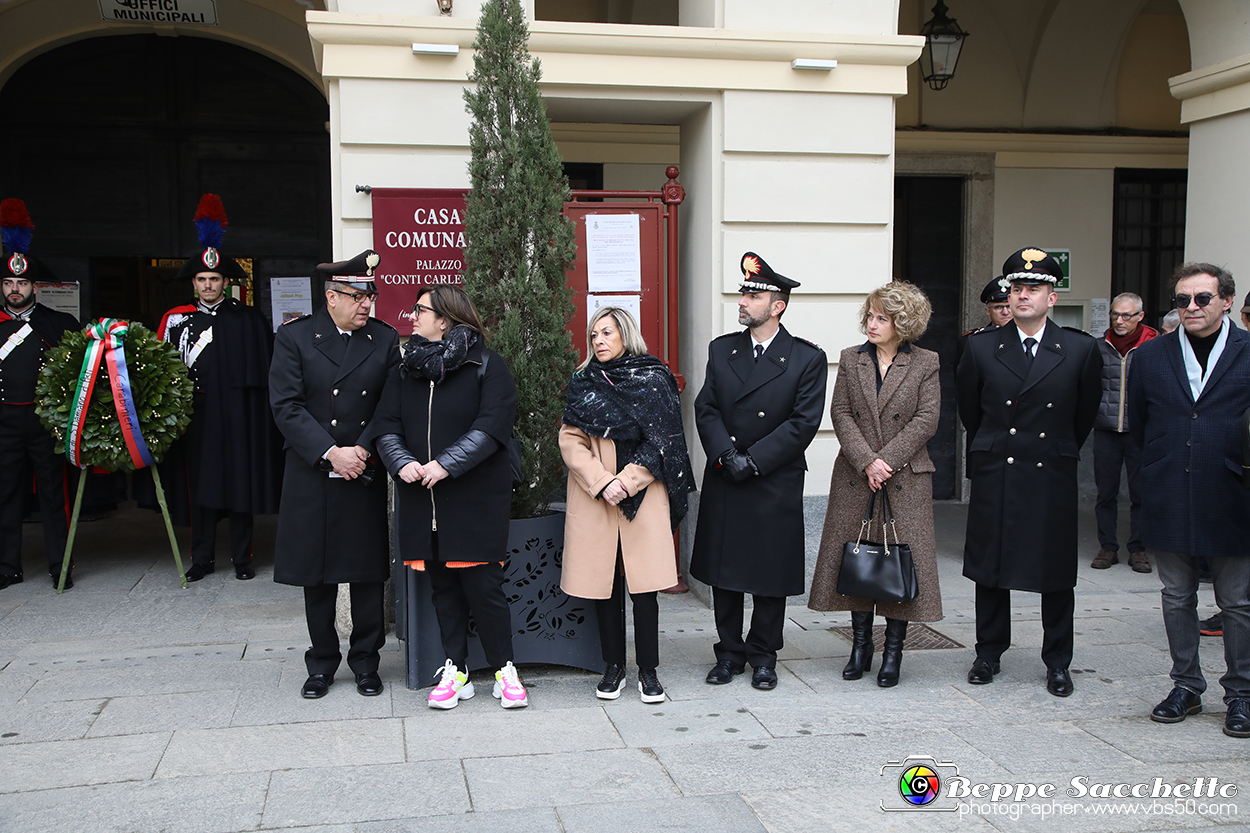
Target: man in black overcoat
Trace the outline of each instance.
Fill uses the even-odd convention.
[[[35,282],[44,278],[41,264],[26,254],[32,226],[23,201],[9,198],[0,205],[6,248],[0,268],[4,298],[0,311],[0,589],[23,581],[21,553],[23,498],[30,482],[29,471],[33,469],[44,534],[45,552],[53,585],[57,586],[66,544],[68,524],[65,496],[65,458],[55,451],[53,436],[43,426],[36,412],[35,388],[46,350],[58,343],[65,332],[80,329],[74,316],[37,303]],[[65,589],[73,586],[72,575],[66,578]]]
[[[221,517],[229,517],[232,561],[237,579],[246,580],[256,577],[252,561],[253,515],[277,513],[281,488],[281,442],[268,404],[268,378],[272,344],[272,333],[263,313],[229,296],[231,281],[245,282],[247,275],[238,262],[217,250],[226,218],[216,195],[205,194],[195,217],[198,230],[213,230],[200,236],[201,250],[183,264],[176,278],[192,282],[197,302],[168,310],[161,322],[157,336],[176,346],[195,385],[192,419],[183,437],[168,451],[161,473],[174,523],[191,526],[191,566],[186,575],[188,582],[198,581],[215,570],[216,527]]]
[[[1056,325],[1047,318],[1058,297],[1054,288],[1063,271],[1054,259],[1038,248],[1025,248],[1011,255],[1003,266],[1004,282],[1009,285],[1013,322],[970,335],[957,372],[958,411],[968,433],[968,474],[972,486],[965,543],[963,575],[976,582],[977,655],[967,678],[971,684],[987,684],[1000,669],[1000,658],[1010,645],[1010,590],[1040,592],[1044,635],[1041,656],[1047,668],[1047,691],[1064,698],[1074,690],[1069,671],[1073,648],[1074,588],[1077,576],[1077,466],[1079,450],[1093,427],[1100,396],[1101,361],[1095,341],[1089,334]]]
[[[376,252],[369,249],[349,261],[318,266],[318,276],[325,280],[326,308],[287,322],[278,328],[269,382],[274,418],[286,441],[286,463],[275,552],[275,582],[304,587],[307,620],[312,645],[304,657],[309,675],[301,694],[311,699],[326,695],[342,658],[334,622],[338,583],[349,583],[353,626],[347,660],[362,695],[380,695],[379,652],[385,641],[383,586],[390,574],[385,473],[374,457],[375,413],[385,382],[399,364],[398,335],[393,327],[369,315],[376,292],[372,274],[380,259]]]
[[[1246,418],[1250,405],[1250,336],[1226,317],[1235,299],[1235,285],[1228,271],[1208,263],[1185,263],[1175,271],[1175,306],[1180,310],[1181,328],[1138,346],[1129,385],[1130,430],[1141,449],[1142,542],[1155,553],[1162,590],[1162,613],[1172,659],[1173,691],[1151,713],[1154,721],[1174,724],[1199,711],[1206,685],[1199,659],[1199,627],[1197,611],[1198,558],[1206,559],[1223,622],[1226,674],[1221,678],[1227,710],[1223,732],[1231,737],[1250,738],[1250,508],[1250,443]]]
[[[740,261],[744,276],[738,321],[747,328],[711,341],[705,380],[695,404],[696,424],[706,456],[690,575],[711,586],[719,641],[714,647],[718,661],[705,680],[712,685],[726,684],[749,663],[754,667],[752,686],[767,691],[777,687],[776,656],[783,643],[786,596],[802,594],[806,580],[802,492],[806,465],[804,453],[819,428],[824,410],[828,366],[825,354],[817,345],[791,335],[779,321],[798,282],[775,272],[757,254],[748,251]],[[744,593],[753,594],[752,626],[743,640]]]

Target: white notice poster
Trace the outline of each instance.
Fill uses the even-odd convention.
[[[585,217],[589,292],[625,292],[641,290],[641,260],[639,214],[592,214]]]
[[[1105,298],[1093,298],[1091,301],[1091,333],[1100,336],[1110,327],[1109,306],[1109,299]]]
[[[641,295],[605,295],[587,294],[587,326],[591,323],[597,310],[603,307],[610,306],[618,307],[630,313],[641,328]]]
[[[306,277],[270,278],[273,327],[274,331],[287,320],[312,313],[311,281]]]
[[[80,300],[80,285],[76,282],[36,282],[36,300],[40,303],[53,309],[71,314],[77,319],[81,317]]]

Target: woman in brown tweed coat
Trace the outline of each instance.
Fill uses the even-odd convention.
[[[935,470],[925,446],[937,430],[940,406],[939,361],[937,353],[911,346],[927,328],[932,307],[922,290],[909,283],[895,281],[870,293],[861,310],[861,328],[869,341],[842,350],[830,411],[840,447],[833,471],[827,513],[808,606],[814,610],[848,610],[852,612],[853,647],[842,677],[855,681],[871,668],[873,608],[886,618],[885,642],[877,682],[882,687],[896,686],[908,621],[939,621],[942,617],[934,535],[931,474]],[[919,597],[908,603],[890,603],[840,595],[836,589],[844,542],[857,538],[870,491],[888,489],[900,541],[910,544],[918,580]],[[881,541],[880,507],[873,540]]]

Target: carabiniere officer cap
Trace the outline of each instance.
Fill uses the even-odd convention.
[[[331,281],[349,286],[357,290],[376,293],[377,289],[374,276],[374,271],[380,263],[380,255],[372,249],[367,249],[351,259],[339,262],[317,264],[314,275],[324,281]]]
[[[999,276],[992,279],[984,288],[980,296],[981,303],[985,305],[1004,303],[1008,300],[1008,291],[1002,286],[1003,276]]]
[[[799,287],[800,283],[776,272],[756,253],[747,251],[742,257],[740,264],[744,279],[739,289],[740,293],[749,293],[767,291],[776,291],[788,293],[793,289]]]
[[[1006,291],[1015,283],[1030,285],[1050,284],[1052,288],[1064,277],[1059,263],[1044,251],[1035,247],[1028,247],[1019,250],[1007,258],[1003,265],[1003,277],[999,281],[999,285]]]

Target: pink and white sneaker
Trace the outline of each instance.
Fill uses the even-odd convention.
[[[495,675],[495,685],[492,693],[493,697],[501,701],[501,706],[506,709],[521,708],[528,705],[527,692],[518,677],[517,671],[510,660]]]
[[[448,710],[456,707],[459,701],[470,699],[475,695],[473,684],[469,681],[467,673],[459,671],[456,665],[448,659],[445,664],[435,675],[441,675],[441,680],[431,692],[428,699],[429,708]]]

